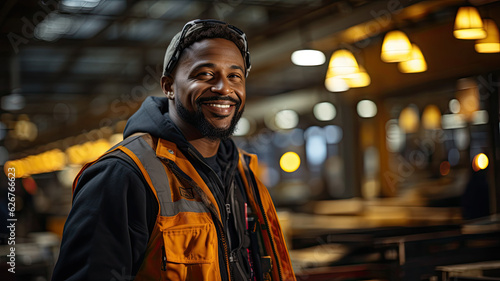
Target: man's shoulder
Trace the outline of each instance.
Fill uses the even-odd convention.
[[[148,141],[148,145],[150,140],[153,138],[150,134],[146,133],[135,133],[129,136],[128,136],[121,141],[117,143],[112,147],[108,150],[108,152],[113,151],[120,147],[129,146],[133,144],[135,142],[139,141],[141,138]]]
[[[137,133],[132,135],[131,135],[116,144],[112,147],[104,154],[97,160],[102,160],[111,157],[115,157],[122,158],[128,154],[124,151],[131,151],[137,154],[142,154],[144,150],[154,151],[156,148],[156,142],[159,140],[147,133]],[[130,157],[125,157],[125,161],[131,160]]]
[[[124,147],[126,148],[131,146],[146,134],[135,134],[119,142],[112,147],[106,152],[94,161],[89,163],[83,168],[82,172],[82,176],[87,175],[95,175],[101,173],[107,173],[119,171],[119,173],[128,174],[126,173],[134,172],[139,175],[141,174],[139,167],[136,164],[131,157],[131,156],[126,153]]]

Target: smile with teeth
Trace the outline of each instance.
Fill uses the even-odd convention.
[[[230,108],[231,105],[227,104],[206,104],[209,106],[221,108]]]

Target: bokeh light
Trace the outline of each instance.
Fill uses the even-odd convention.
[[[313,109],[314,116],[320,121],[328,121],[333,120],[336,116],[337,112],[335,107],[332,103],[328,102],[323,102],[316,104]]]
[[[440,174],[443,176],[445,176],[449,174],[450,170],[451,167],[449,162],[447,161],[443,161],[442,163],[441,161],[440,168]]]
[[[441,127],[441,113],[439,109],[436,105],[431,104],[431,105],[426,106],[423,111],[422,118],[422,124],[425,129],[432,130],[440,129]]]
[[[343,131],[341,127],[336,125],[327,125],[329,126],[325,126],[324,129],[326,140],[328,144],[337,144],[342,140],[343,136]]]
[[[298,154],[290,151],[283,154],[280,159],[280,167],[281,167],[283,171],[291,173],[292,172],[296,171],[299,167],[301,162],[300,158]]]
[[[399,126],[404,132],[409,133],[413,133],[417,132],[420,124],[418,109],[415,105],[409,105],[401,111],[399,118]]]
[[[308,128],[305,133],[306,137],[306,156],[308,163],[312,166],[316,166],[322,164],[326,160],[327,154],[327,145],[324,130],[316,126],[311,126],[313,127]]]
[[[283,110],[279,112],[275,115],[275,124],[281,129],[291,129],[296,127],[298,123],[299,119],[298,115],[295,111],[287,109],[288,110]]]
[[[243,136],[249,133],[250,129],[250,123],[248,119],[244,117],[241,117],[237,124],[234,134],[236,136]]]
[[[357,112],[360,117],[365,118],[369,118],[374,117],[377,113],[377,107],[375,103],[373,101],[369,100],[361,100],[357,105]]]
[[[451,99],[449,102],[449,108],[452,113],[456,114],[460,112],[460,102],[456,99]]]
[[[303,50],[298,50],[293,52],[291,56],[291,58],[292,62],[296,65],[303,66],[314,66],[321,65],[325,63],[326,59],[325,55],[321,51],[309,49],[305,49]]]
[[[483,170],[487,168],[489,164],[489,160],[487,156],[483,153],[479,153],[481,154],[477,154],[473,159],[472,168],[473,166],[474,171],[476,171]]]

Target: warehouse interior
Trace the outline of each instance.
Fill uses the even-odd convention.
[[[218,0],[5,0],[0,6],[0,164],[6,173],[1,173],[0,276],[9,277],[9,207],[15,205],[17,280],[50,280],[66,217],[71,207],[72,183],[82,165],[93,160],[121,140],[126,121],[138,108],[147,96],[164,96],[159,84],[165,51],[172,37],[189,21],[195,19],[218,19],[238,27],[247,35],[252,66],[246,85],[247,105],[233,140],[244,150],[257,154],[262,169],[259,176],[268,188],[278,211],[298,280],[500,280],[500,226],[498,218],[500,207],[500,140],[499,129],[500,45],[498,33],[500,22],[500,1],[496,0]],[[496,26],[496,49],[484,52],[478,48],[481,39],[461,39],[456,36],[458,12],[464,7],[473,7],[479,13],[489,39],[495,31],[486,21]],[[385,40],[394,31],[402,31],[420,52],[419,70],[407,70],[403,62],[388,62],[383,60]],[[332,76],[333,59],[339,50],[348,52],[354,59],[364,79]],[[315,50],[321,61],[313,65],[299,65],[291,59],[297,50]]]

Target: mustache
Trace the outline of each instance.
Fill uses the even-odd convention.
[[[202,97],[198,99],[197,99],[196,103],[200,105],[203,103],[211,101],[230,101],[236,104],[236,105],[240,105],[241,103],[241,101],[231,97],[227,96],[214,96],[210,97]]]

